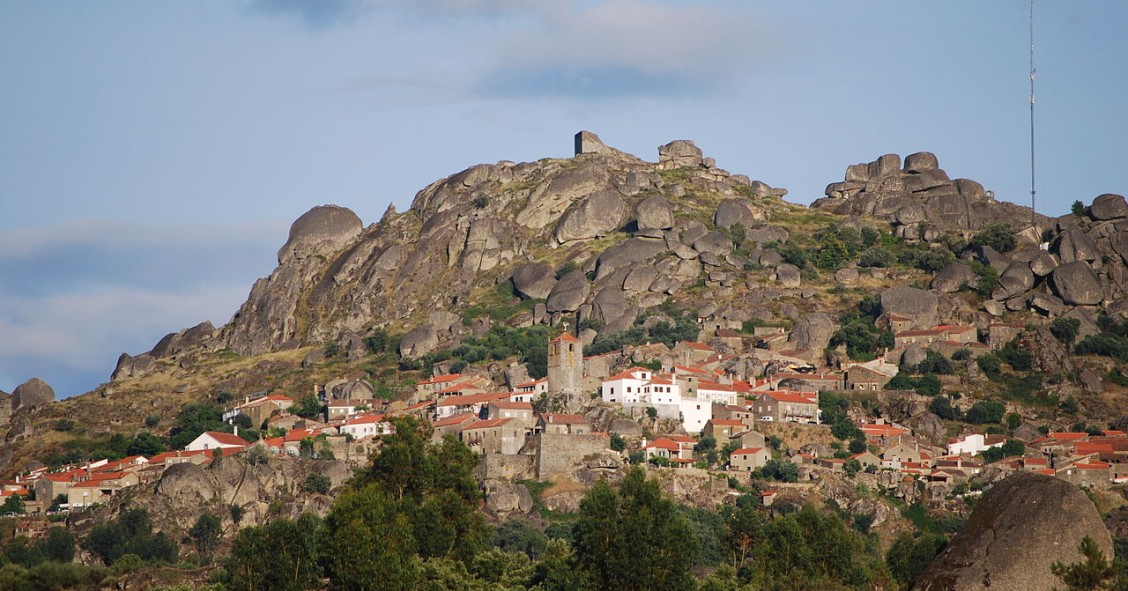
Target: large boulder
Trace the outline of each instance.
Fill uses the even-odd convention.
[[[912,329],[926,329],[937,325],[939,300],[937,294],[911,287],[893,287],[881,293],[881,303],[883,311],[912,319]]]
[[[918,578],[915,588],[919,591],[1023,591],[1049,589],[1062,586],[1062,581],[1051,572],[1053,562],[1069,564],[1084,560],[1077,548],[1085,536],[1092,537],[1110,560],[1113,552],[1111,537],[1095,506],[1079,488],[1061,479],[1029,473],[1019,472],[998,483],[979,500],[965,525],[945,549]]]
[[[555,230],[555,238],[559,243],[593,238],[604,235],[621,227],[628,212],[628,206],[616,190],[604,188],[589,195],[578,204],[570,208],[560,219]]]
[[[675,140],[658,148],[659,159],[658,168],[662,170],[670,170],[680,168],[694,168],[702,165],[703,153],[691,140]]]
[[[291,226],[288,239],[277,255],[280,264],[292,259],[302,259],[312,255],[333,253],[339,250],[358,236],[363,226],[359,217],[349,209],[334,205],[325,205],[315,207],[295,220]]]
[[[805,316],[797,322],[788,339],[790,346],[802,350],[811,350],[820,352],[825,349],[834,333],[838,328],[838,324],[829,316],[823,313],[813,313]]]
[[[523,298],[530,299],[543,299],[548,297],[557,282],[553,268],[547,264],[539,263],[530,263],[520,265],[513,270],[512,281],[517,294]]]
[[[601,279],[611,274],[618,269],[625,269],[636,263],[648,260],[666,250],[665,240],[657,240],[638,237],[633,237],[625,241],[609,248],[599,255],[597,262],[597,270],[596,279]]]
[[[433,325],[429,324],[425,324],[412,330],[402,337],[399,348],[400,356],[406,359],[412,359],[419,358],[433,351],[438,345],[438,335]]]
[[[1128,217],[1128,204],[1123,196],[1115,194],[1102,194],[1095,199],[1089,209],[1089,215],[1095,220],[1108,220]]]
[[[1103,299],[1103,291],[1099,280],[1096,275],[1086,262],[1078,260],[1063,264],[1055,269],[1050,276],[1053,289],[1066,304],[1079,305],[1096,305],[1101,303]]]
[[[1076,261],[1092,261],[1100,257],[1100,252],[1095,242],[1082,230],[1077,226],[1064,231],[1056,241],[1056,249],[1062,262],[1066,263]]]
[[[642,199],[634,208],[634,213],[638,229],[666,229],[674,227],[674,220],[673,205],[663,197],[656,194]]]
[[[957,262],[948,265],[936,272],[930,285],[931,288],[943,293],[954,293],[958,291],[965,285],[975,284],[976,276],[971,267],[963,263]]]
[[[754,213],[752,208],[747,201],[738,199],[730,199],[720,202],[714,215],[714,222],[717,227],[724,228],[728,228],[736,224],[739,224],[747,229],[756,221],[757,217]]]
[[[55,399],[55,393],[52,387],[44,381],[38,378],[31,378],[31,379],[16,387],[12,393],[10,402],[13,413],[23,408],[27,408],[53,402]]]
[[[722,257],[732,252],[734,246],[732,240],[727,236],[719,232],[710,232],[693,242],[692,247],[699,253],[712,253]]]
[[[582,270],[574,270],[564,275],[553,288],[546,300],[546,308],[549,313],[564,312],[573,312],[579,309],[580,305],[586,300],[590,292],[590,284]]]

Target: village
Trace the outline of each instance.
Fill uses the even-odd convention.
[[[793,464],[798,483],[866,474],[887,491],[968,489],[968,482],[988,468],[1004,472],[1024,471],[1053,476],[1084,487],[1103,488],[1128,480],[1128,434],[1122,431],[1042,432],[1029,429],[1007,436],[1000,432],[964,432],[940,445],[905,426],[876,416],[853,421],[865,444],[834,442],[820,406],[827,396],[853,392],[881,392],[900,370],[893,360],[908,346],[924,347],[950,358],[957,351],[989,352],[1010,340],[1023,327],[993,323],[980,343],[975,326],[943,325],[927,330],[896,330],[909,320],[888,314],[879,320],[894,331],[895,345],[884,357],[838,367],[815,367],[808,352],[786,350],[783,332],[769,328],[754,336],[754,347],[741,341],[750,338],[723,327],[713,327],[701,342],[641,345],[585,358],[582,341],[566,331],[548,343],[548,376],[499,389],[487,376],[471,372],[436,375],[415,384],[411,398],[388,404],[375,398],[363,382],[338,381],[315,389],[322,408],[317,420],[292,414],[293,398],[270,393],[231,402],[223,416],[233,432],[205,431],[180,450],[51,468],[39,465],[2,484],[0,503],[17,495],[30,516],[87,508],[108,501],[131,487],[159,480],[166,467],[182,463],[204,465],[238,453],[252,461],[303,457],[339,459],[359,466],[394,427],[393,417],[411,416],[430,424],[435,443],[450,435],[483,456],[483,466],[503,466],[506,473],[527,473],[547,482],[595,455],[606,454],[656,470],[696,470],[725,473],[739,482],[766,477],[761,471],[773,461]],[[742,356],[754,356],[772,369],[759,377],[733,372]],[[267,433],[284,433],[250,442],[240,437],[237,423],[263,426]],[[767,505],[777,493],[767,490],[762,498]],[[340,392],[360,393],[355,397],[333,397]],[[602,417],[598,430],[589,417]]]

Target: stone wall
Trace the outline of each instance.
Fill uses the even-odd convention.
[[[608,448],[609,442],[608,438],[602,435],[588,434],[584,435],[540,433],[537,437],[537,450],[535,463],[537,480],[544,481],[550,479],[554,476],[569,472],[587,456],[600,453]]]
[[[489,454],[483,456],[479,468],[482,480],[511,480],[529,478],[534,477],[534,455],[513,455]]]

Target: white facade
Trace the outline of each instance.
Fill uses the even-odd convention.
[[[735,405],[737,402],[737,394],[735,388],[728,385],[704,381],[700,381],[697,392],[697,398],[714,402],[721,405]]]
[[[693,434],[699,433],[704,429],[705,425],[712,417],[713,402],[711,400],[699,398],[682,398],[680,404],[680,409],[684,428],[686,433]]]
[[[682,399],[680,386],[672,381],[667,379],[654,377],[655,378],[643,385],[643,394],[645,401],[652,405],[680,405]]]
[[[624,404],[635,404],[643,400],[643,389],[653,375],[653,371],[643,368],[633,367],[602,382],[601,391],[602,399],[606,402]]]
[[[380,417],[363,417],[347,422],[339,427],[339,433],[350,435],[357,440],[378,435],[387,435],[392,433],[392,425]]]
[[[970,434],[948,445],[948,455],[959,455],[963,454],[974,455],[993,447],[1002,447],[1003,442],[987,445],[983,434]]]

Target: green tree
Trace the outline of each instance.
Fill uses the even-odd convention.
[[[194,525],[189,529],[188,533],[197,552],[201,555],[209,557],[218,545],[222,529],[220,518],[210,513],[206,512],[200,515]]]
[[[314,394],[307,393],[297,400],[295,404],[291,407],[291,411],[295,414],[304,418],[315,418],[320,414],[322,407],[320,402]]]
[[[1085,217],[1088,213],[1088,207],[1085,206],[1083,202],[1079,200],[1075,200],[1071,206],[1071,214],[1078,217]]]
[[[1057,317],[1051,322],[1049,328],[1052,334],[1067,347],[1072,345],[1076,339],[1080,326],[1080,320],[1076,318]]]
[[[162,453],[168,449],[160,438],[148,432],[141,432],[131,440],[128,447],[125,452],[127,456],[131,456],[138,455],[148,457]]]
[[[798,467],[793,463],[787,460],[769,459],[759,471],[764,478],[785,482],[798,482]]]
[[[42,549],[47,559],[57,562],[68,563],[74,560],[76,545],[76,541],[74,535],[64,527],[54,526],[49,529],[41,544]]]
[[[1051,572],[1062,580],[1068,591],[1097,591],[1110,589],[1117,575],[1117,568],[1101,550],[1094,539],[1089,536],[1085,536],[1079,545],[1079,549],[1085,561],[1067,565],[1060,562],[1054,562],[1051,566]]]
[[[992,223],[973,236],[969,243],[970,246],[977,247],[988,246],[1001,253],[1005,253],[1014,249],[1017,243],[1016,233],[1008,223]]]
[[[3,504],[0,504],[0,514],[22,514],[26,512],[26,507],[23,499],[20,495],[15,494],[7,496]]]
[[[317,474],[309,474],[302,483],[301,490],[306,493],[315,494],[327,494],[331,487],[331,482],[329,478],[323,475]]]
[[[321,521],[313,515],[304,514],[295,521],[280,519],[261,527],[254,526],[241,529],[234,539],[226,568],[231,577],[230,588],[234,591],[302,591],[319,587],[321,571],[318,562]],[[360,561],[366,563],[376,558],[370,557]]]
[[[754,553],[763,540],[766,523],[762,514],[754,506],[759,503],[759,499],[746,501],[742,499],[726,521],[725,529],[722,535],[722,541],[731,559],[732,567],[739,573],[752,566]]]
[[[896,539],[886,554],[886,563],[892,576],[905,588],[909,587],[943,548],[946,544],[944,537],[938,534],[925,534],[918,539],[908,532],[902,532]]]
[[[999,402],[991,400],[985,400],[977,403],[970,408],[967,412],[965,418],[967,422],[978,424],[990,424],[999,423],[1002,419],[1005,412],[1005,406]]]
[[[580,514],[574,529],[576,559],[578,566],[587,572],[596,589],[634,591],[662,589],[674,591],[696,587],[691,571],[696,551],[696,540],[686,520],[671,500],[663,496],[656,480],[647,480],[642,469],[635,467],[629,469],[617,493],[604,480],[592,487],[581,503]]]

